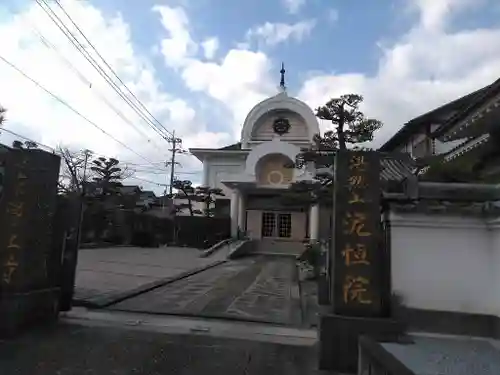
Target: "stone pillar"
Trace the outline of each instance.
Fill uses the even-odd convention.
[[[237,233],[238,223],[239,193],[237,190],[233,190],[231,196],[230,208],[231,226],[231,236],[236,237]]]
[[[246,198],[244,194],[240,193],[239,195],[238,216],[238,226],[242,232],[246,230]]]
[[[209,170],[208,159],[205,158],[203,162],[203,175],[202,186],[208,187],[209,185]]]
[[[319,204],[315,204],[310,206],[309,225],[309,233],[310,241],[317,241],[319,236]]]

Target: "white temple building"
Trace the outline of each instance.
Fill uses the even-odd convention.
[[[270,239],[284,241],[303,241],[307,239],[317,240],[323,230],[327,237],[330,229],[331,213],[327,210],[322,210],[316,205],[306,207],[283,205],[279,198],[292,182],[313,179],[314,168],[293,169],[285,167],[286,162],[294,161],[301,149],[311,143],[314,136],[320,132],[317,119],[311,108],[302,101],[287,95],[284,82],[284,68],[281,72],[281,89],[279,93],[257,104],[247,115],[241,130],[241,142],[218,149],[202,148],[194,148],[189,151],[203,163],[203,185],[222,189],[226,196],[216,202],[216,207],[227,204],[232,221],[231,229],[232,235],[236,235],[238,229],[245,232],[252,239]],[[324,215],[326,220],[319,220]]]

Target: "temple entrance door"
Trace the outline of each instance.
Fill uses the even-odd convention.
[[[264,212],[262,212],[262,219],[261,232],[262,238],[290,238],[292,234],[292,216],[290,213]]]

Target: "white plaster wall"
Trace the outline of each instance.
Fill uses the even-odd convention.
[[[284,93],[280,93],[257,104],[248,114],[243,125],[241,136],[241,140],[243,148],[248,148],[248,143],[252,137],[253,126],[257,123],[259,119],[275,110],[292,112],[297,114],[303,118],[308,128],[308,139],[312,140],[313,136],[320,133],[318,121],[310,107],[296,98],[290,97]]]
[[[280,138],[287,141],[294,140],[298,140],[309,141],[308,127],[305,121],[301,116],[294,112],[288,111],[278,111],[269,113],[263,116],[254,124],[250,140],[258,140],[271,141],[276,134],[274,131],[273,125],[275,120],[280,117],[284,117],[288,119],[290,124],[289,132],[283,134]]]
[[[220,157],[208,159],[204,162],[208,165],[208,178],[209,186],[213,188],[220,188],[226,196],[222,197],[229,200],[231,196],[231,190],[221,183],[221,180],[223,180],[228,176],[234,174],[243,173],[245,166],[245,159],[241,157],[231,157],[229,156],[225,158]]]
[[[500,219],[490,222],[491,240],[491,246],[492,256],[490,262],[491,267],[493,271],[492,284],[485,289],[489,290],[491,295],[490,297],[491,299],[492,308],[494,311],[494,315],[500,316]]]
[[[300,149],[308,147],[312,144],[311,143],[310,141],[287,139],[286,142],[298,147]],[[253,140],[248,142],[247,146],[249,150],[253,150],[259,146],[260,145],[270,142],[271,141],[253,141]]]
[[[446,142],[442,142],[436,138],[435,143],[435,150],[436,154],[441,154],[446,153],[450,151],[465,141],[463,140],[459,140]]]
[[[392,282],[393,290],[402,294],[407,305],[414,308],[500,315],[498,310],[500,293],[498,289],[500,278],[500,255],[493,250],[495,245],[498,251],[500,236],[498,229],[491,229],[484,220],[470,218],[443,216],[429,216],[413,214],[393,214],[391,221],[392,247]],[[496,241],[493,247],[493,238]],[[492,293],[493,288],[498,290]]]
[[[293,240],[297,240],[301,241],[305,239],[306,235],[306,229],[307,217],[306,213],[302,212],[292,212],[291,215],[291,239]]]
[[[252,239],[260,239],[261,237],[262,215],[262,211],[260,210],[248,210],[247,213],[247,235]]]

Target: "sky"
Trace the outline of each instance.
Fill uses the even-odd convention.
[[[161,126],[182,139],[182,147],[221,147],[238,141],[244,117],[257,103],[278,92],[281,62],[285,62],[287,93],[315,108],[333,97],[349,93],[361,94],[365,98],[362,108],[367,116],[381,120],[385,125],[376,135],[372,146],[379,146],[409,120],[425,112],[493,82],[500,74],[500,2],[493,0],[388,0],[366,1],[327,0],[74,0],[44,1],[84,46],[84,50],[122,89],[131,100],[131,93],[142,103],[128,104],[70,42],[44,11],[36,0],[2,0],[0,7],[0,105],[7,109],[5,128],[49,147],[62,145],[75,150],[90,149],[97,155],[118,158],[136,173],[127,182],[161,194],[170,174],[165,166],[171,146],[154,131],[154,126]],[[200,183],[202,166],[195,156],[179,155],[176,177]],[[8,144],[16,137],[2,131],[0,142]],[[136,113],[146,110],[155,117],[149,123]],[[63,8],[85,35],[86,41],[65,14]],[[38,83],[30,81],[7,63],[12,64]],[[121,82],[108,70],[109,65]],[[321,124],[323,131],[329,124]]]

